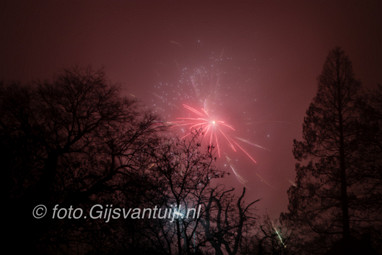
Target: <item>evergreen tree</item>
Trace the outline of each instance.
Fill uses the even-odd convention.
[[[321,74],[318,79],[318,91],[307,111],[303,126],[303,136],[301,141],[295,140],[293,152],[297,161],[296,168],[296,184],[289,189],[289,213],[283,215],[295,229],[296,235],[294,242],[309,244],[301,248],[319,253],[323,252],[336,241],[341,240],[348,243],[357,234],[354,230],[362,224],[357,216],[360,210],[359,203],[362,198],[356,195],[366,183],[362,183],[362,170],[360,164],[360,137],[366,125],[361,124],[361,113],[359,101],[360,95],[360,83],[355,79],[351,62],[342,49],[336,48],[329,52]]]

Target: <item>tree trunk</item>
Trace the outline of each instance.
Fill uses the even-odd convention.
[[[344,130],[343,123],[343,114],[341,90],[341,84],[339,69],[340,63],[337,63],[337,67],[338,97],[338,107],[339,129],[340,140],[339,149],[340,172],[341,188],[341,206],[342,212],[343,238],[348,240],[350,234],[349,219],[348,206],[347,183],[346,167],[345,160]]]

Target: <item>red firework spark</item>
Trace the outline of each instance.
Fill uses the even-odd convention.
[[[201,130],[202,135],[209,140],[209,147],[212,148],[216,146],[218,154],[218,157],[221,157],[220,144],[220,140],[227,142],[231,149],[235,152],[239,150],[243,152],[252,162],[257,163],[255,159],[226,132],[226,130],[231,132],[236,131],[234,127],[226,122],[221,120],[217,120],[208,114],[208,113],[203,107],[200,111],[188,105],[184,104],[183,103],[183,107],[196,115],[196,117],[190,118],[183,117],[177,118],[180,121],[173,121],[178,126],[185,126],[192,130]],[[182,139],[192,134],[191,132],[186,135],[182,137]]]

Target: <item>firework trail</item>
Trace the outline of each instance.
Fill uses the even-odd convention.
[[[232,171],[237,179],[242,185],[247,186],[245,185],[249,182],[239,174],[237,172],[234,167],[231,163],[231,159],[227,156],[226,155],[226,159]]]
[[[280,242],[284,247],[285,248],[286,248],[286,244],[285,244],[282,236],[280,231],[277,227],[276,228],[274,223],[275,222],[271,221],[272,228],[276,234],[276,235]]]

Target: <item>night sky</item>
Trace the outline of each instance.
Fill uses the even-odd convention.
[[[1,1],[0,6],[0,80],[30,82],[28,81],[49,79],[64,69],[73,66],[103,68],[111,81],[121,86],[124,95],[137,98],[150,109],[159,114],[164,121],[173,121],[180,117],[190,117],[194,116],[181,105],[186,104],[199,109],[203,107],[210,113],[234,127],[235,131],[229,132],[258,163],[254,164],[243,152],[234,152],[222,138],[222,155],[217,164],[232,173],[230,165],[246,180],[249,191],[247,200],[262,199],[258,206],[261,211],[276,216],[287,207],[287,190],[294,180],[294,159],[292,153],[293,138],[301,138],[303,120],[305,112],[316,92],[317,80],[329,50],[337,46],[342,47],[352,60],[355,73],[365,88],[372,88],[382,81],[382,1],[178,1],[51,1]],[[224,183],[238,187],[242,185],[233,173]]]

